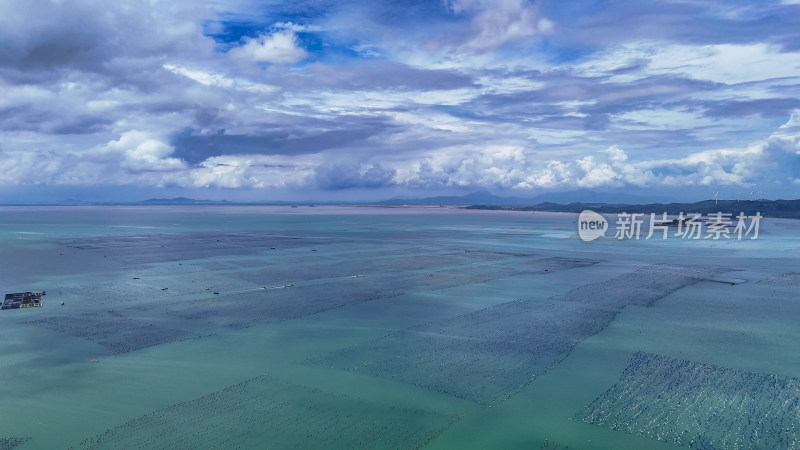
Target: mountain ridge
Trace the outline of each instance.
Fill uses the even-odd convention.
[[[657,214],[666,213],[670,215],[697,213],[706,215],[720,212],[729,214],[733,217],[741,213],[752,216],[758,213],[764,217],[800,219],[800,199],[792,200],[706,200],[690,203],[665,203],[631,204],[583,203],[558,204],[546,202],[535,205],[524,206],[502,205],[470,205],[466,209],[481,210],[504,210],[523,211],[564,212],[579,213],[584,210],[591,210],[598,213],[614,214],[625,213],[653,213]]]

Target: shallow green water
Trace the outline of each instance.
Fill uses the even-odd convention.
[[[792,396],[791,388],[770,389],[760,374],[787,382],[800,377],[799,355],[800,221],[765,220],[757,241],[581,241],[574,238],[576,215],[455,210],[447,208],[128,207],[0,208],[0,284],[5,292],[47,290],[44,308],[0,312],[0,399],[0,448],[417,448],[540,448],[546,442],[572,448],[666,448],[691,443],[657,420],[665,417],[704,438],[729,438],[741,448],[763,448],[772,441],[750,436],[769,427],[740,427],[741,421],[757,420],[771,400]],[[647,413],[614,425],[609,417],[638,412],[638,398],[649,398]],[[717,391],[693,371],[710,371],[727,380]],[[732,412],[729,400],[745,393],[761,398]],[[782,424],[800,424],[791,404],[781,414]],[[666,377],[663,385],[641,381],[640,372]],[[637,370],[639,360],[653,363],[651,372]],[[667,394],[684,399],[683,406],[666,402]],[[666,387],[683,386],[679,396]]]

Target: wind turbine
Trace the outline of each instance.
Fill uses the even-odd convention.
[[[716,206],[718,203],[718,194],[719,194],[718,190],[714,192],[715,204]]]

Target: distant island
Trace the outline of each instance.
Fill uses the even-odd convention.
[[[635,203],[640,203],[648,200],[639,196],[622,192],[600,192],[584,189],[579,190],[546,193],[531,197],[508,197],[498,196],[486,191],[480,191],[458,196],[453,195],[418,198],[396,198],[382,201],[377,203],[383,205],[504,205],[508,206],[515,205],[523,206],[540,204],[546,202],[565,204],[576,202],[607,203]]]
[[[698,213],[706,215],[719,212],[729,213],[734,217],[741,212],[748,216],[760,213],[763,217],[786,218],[800,218],[800,200],[706,200],[693,203],[660,203],[636,204],[583,203],[577,202],[565,204],[546,202],[530,206],[478,204],[467,206],[466,209],[483,210],[543,211],[552,212],[566,212],[579,213],[584,210],[590,210],[600,213],[614,214],[623,213],[666,213],[672,215],[676,215],[680,213]]]
[[[138,203],[150,205],[202,205],[225,204],[231,204],[232,202],[225,200],[218,201],[210,200],[200,200],[182,197],[175,198],[157,198],[145,200]]]
[[[615,192],[596,192],[587,190],[555,192],[527,198],[497,196],[487,191],[480,191],[460,196],[442,196],[419,198],[397,198],[380,201],[278,200],[252,201],[206,200],[183,197],[169,198],[152,198],[145,200],[121,202],[99,202],[71,199],[38,203],[0,203],[0,206],[179,206],[183,205],[284,206],[313,206],[317,205],[336,206],[391,207],[416,206],[444,206],[482,210],[537,211],[578,213],[587,209],[600,213],[613,214],[624,213],[666,213],[672,215],[682,213],[699,213],[705,215],[721,212],[730,214],[734,217],[740,213],[750,216],[759,213],[764,217],[800,219],[800,199],[792,200],[706,200],[694,202],[651,203],[635,195]]]

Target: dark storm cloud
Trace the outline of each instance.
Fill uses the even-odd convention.
[[[797,5],[783,4],[778,0],[760,2],[744,1],[722,2],[703,0],[687,2],[634,2],[623,0],[572,2],[551,0],[543,2],[543,11],[557,21],[563,31],[555,41],[565,42],[576,41],[582,44],[599,47],[619,42],[642,40],[658,41],[663,40],[687,44],[751,43],[769,41],[782,46],[787,50],[797,49],[800,38],[800,16],[797,12]]]
[[[46,133],[58,135],[81,134],[87,134],[99,132],[112,123],[108,118],[80,113],[63,115],[59,110],[45,110],[36,108],[31,105],[21,105],[0,109],[0,130],[17,131],[29,131]]]
[[[350,90],[446,90],[473,87],[477,86],[470,75],[453,70],[435,70],[414,68],[404,64],[386,61],[360,62],[346,66],[327,66],[316,64],[309,67],[308,75],[304,77],[287,77],[282,80],[282,86],[291,89],[306,89],[310,86],[317,88],[332,88]]]
[[[159,60],[168,54],[176,52],[191,52],[194,44],[186,40],[190,37],[201,38],[200,27],[174,29],[166,28],[157,11],[145,3],[139,5],[87,0],[56,2],[45,0],[32,0],[18,3],[0,19],[0,66],[16,69],[21,72],[49,73],[54,77],[66,76],[71,71],[111,74],[134,70],[139,72],[160,64]]]
[[[4,84],[8,94],[0,105],[3,120],[0,129],[12,131],[29,131],[49,135],[105,133],[115,121],[133,116],[138,121],[146,121],[153,115],[190,110],[197,105],[197,99],[183,102],[175,99],[187,96],[186,84],[174,79],[161,65],[172,55],[201,55],[203,37],[198,26],[175,26],[171,13],[181,14],[177,3],[159,11],[147,2],[132,2],[128,4],[90,0],[62,1],[33,0],[14,4],[0,4],[0,90]]]
[[[654,159],[663,158],[670,158],[687,153],[693,149],[702,148],[709,144],[697,136],[697,132],[703,129],[701,127],[690,129],[672,129],[658,130],[654,129],[638,130],[631,130],[607,132],[603,135],[611,142],[620,142],[628,148],[635,148]]]
[[[359,128],[312,132],[299,130],[274,132],[256,135],[245,135],[227,134],[223,131],[208,135],[197,134],[192,130],[185,130],[173,137],[172,144],[175,149],[174,155],[191,164],[197,164],[213,156],[258,154],[263,155],[296,155],[318,153],[325,150],[336,148],[357,146],[367,139],[385,133],[391,133],[391,126],[381,122],[374,121],[365,123]]]
[[[543,83],[542,87],[534,90],[504,94],[490,94],[479,96],[469,102],[449,109],[452,114],[473,119],[497,122],[515,122],[545,128],[576,130],[602,130],[608,128],[610,115],[658,107],[694,93],[713,90],[719,84],[673,76],[652,76],[626,83],[612,82],[600,77],[583,77],[566,74],[535,74],[531,79]],[[572,110],[563,102],[583,102]],[[570,112],[580,113],[583,117],[574,117]]]
[[[550,104],[559,102],[578,101],[595,101],[600,105],[594,109],[602,108],[606,112],[617,112],[635,108],[653,101],[671,99],[697,92],[709,90],[719,86],[717,83],[695,80],[682,77],[662,75],[645,77],[625,83],[608,81],[606,77],[586,77],[557,73],[532,78],[532,80],[544,83],[543,87],[534,90],[504,94],[490,94],[477,97],[470,104],[488,110],[502,109],[510,106],[537,103]]]
[[[377,188],[386,186],[392,184],[392,180],[396,172],[394,169],[385,168],[377,164],[371,165],[362,173],[358,164],[338,163],[321,165],[316,169],[314,179],[318,187],[322,189],[333,190],[357,188]]]
[[[710,117],[743,117],[753,115],[758,115],[764,117],[785,117],[789,115],[792,110],[800,108],[800,99],[796,98],[772,98],[768,99],[763,99],[739,101],[699,102],[699,106],[705,109],[704,115]]]
[[[473,103],[449,107],[441,107],[440,109],[447,112],[453,116],[472,120],[476,120],[499,123],[506,123],[529,124],[533,120],[538,120],[547,117],[561,117],[569,113],[568,108],[548,103],[533,102],[527,103],[514,101],[505,107],[497,107],[497,109],[493,109],[481,104],[480,100]]]

